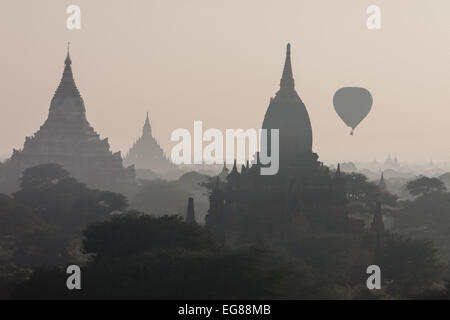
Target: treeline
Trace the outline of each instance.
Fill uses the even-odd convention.
[[[220,244],[210,233],[201,226],[184,222],[181,217],[173,216],[154,217],[128,208],[127,200],[120,194],[90,189],[75,180],[60,166],[49,164],[28,169],[24,173],[20,190],[11,197],[0,195],[0,285],[2,298],[54,298],[67,299],[88,298],[209,299],[383,299],[448,298],[448,266],[441,258],[440,251],[425,237],[403,237],[399,233],[424,225],[437,234],[446,232],[450,221],[445,214],[449,202],[448,193],[438,182],[421,178],[406,186],[416,199],[401,203],[393,196],[367,181],[364,176],[355,174],[345,175],[349,214],[355,219],[366,220],[367,229],[359,232],[301,232],[272,244],[239,243],[233,246]],[[381,236],[370,230],[375,201],[381,201],[385,222],[393,221]],[[70,264],[80,265],[82,272],[82,290],[67,290],[65,267]],[[382,289],[369,291],[366,286],[366,267],[372,264],[380,265],[382,273]],[[257,233],[258,223],[251,227]],[[268,216],[261,212],[260,217]]]

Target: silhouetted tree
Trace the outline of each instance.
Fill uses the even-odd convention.
[[[386,242],[381,251],[377,264],[381,267],[383,282],[388,283],[388,293],[402,297],[410,297],[423,291],[442,279],[443,266],[439,261],[436,254],[436,250],[431,241],[416,240],[406,239],[398,235],[390,235],[386,237]]]
[[[450,262],[450,249],[448,245],[450,241],[450,194],[446,192],[445,187],[441,181],[435,178],[421,177],[412,181],[407,184],[407,188],[410,193],[415,196],[412,200],[404,201],[400,211],[395,217],[394,230],[404,235],[415,239],[432,240],[437,248],[441,259],[446,262]]]
[[[145,252],[152,249],[161,248],[181,248],[189,250],[201,250],[213,247],[214,245],[211,235],[200,227],[196,225],[185,223],[180,216],[166,216],[158,218],[136,212],[114,216],[108,221],[96,223],[89,226],[84,232],[84,251],[87,253],[95,253],[98,257],[108,256],[112,257],[129,256]]]
[[[16,287],[14,297],[21,298],[39,297],[44,298],[139,298],[164,299],[232,299],[287,298],[303,298],[328,297],[330,286],[324,283],[311,268],[286,254],[262,247],[249,246],[232,249],[215,244],[207,231],[197,226],[186,223],[175,217],[166,217],[156,218],[133,213],[114,217],[109,221],[95,224],[86,230],[85,251],[98,254],[83,270],[83,291],[74,293],[65,288],[64,270],[38,271],[27,281]],[[46,286],[41,285],[46,282]]]
[[[106,219],[113,212],[123,211],[127,206],[126,198],[120,194],[90,189],[70,176],[61,166],[53,164],[46,164],[27,169],[23,174],[21,188],[12,198],[0,195],[0,247],[19,268],[33,268],[45,266],[61,266],[74,259],[73,255],[77,252],[76,248],[81,244],[82,230],[89,224],[93,222]]]
[[[410,181],[406,184],[406,188],[409,193],[414,196],[427,196],[433,193],[445,192],[446,188],[444,182],[443,182],[437,178],[431,178],[422,176],[414,180]]]
[[[24,171],[22,176],[20,185],[21,189],[44,189],[49,187],[59,182],[63,179],[69,178],[69,173],[58,164],[51,163],[49,164],[43,164],[28,168]]]

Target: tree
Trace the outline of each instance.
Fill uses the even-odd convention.
[[[386,205],[394,207],[397,206],[396,200],[398,199],[393,195],[388,192],[382,190],[374,183],[367,181],[367,176],[357,173],[341,173],[341,176],[343,176],[345,183],[345,189],[348,200],[351,202],[359,203],[371,210],[373,210],[376,202],[378,201]]]
[[[413,196],[418,196],[422,197],[427,196],[433,193],[439,193],[446,192],[446,188],[443,182],[437,178],[431,178],[422,176],[414,180],[410,181],[406,184],[406,188],[409,193]]]
[[[98,257],[109,256],[113,257],[124,256],[129,256],[142,253],[152,249],[161,248],[177,248],[202,250],[215,246],[211,235],[202,228],[196,225],[184,223],[180,216],[165,216],[158,218],[149,215],[145,215],[138,212],[129,212],[129,213],[114,216],[108,221],[91,224],[84,232],[85,239],[83,245],[85,253],[95,253]]]
[[[407,185],[408,191],[416,196],[411,200],[403,201],[401,209],[395,217],[394,229],[398,232],[413,239],[432,240],[435,244],[438,250],[440,258],[446,262],[450,262],[450,249],[449,245],[450,239],[449,233],[450,227],[450,194],[446,192],[442,184],[434,178],[421,177],[421,178],[411,181]]]
[[[44,164],[25,170],[22,179],[21,189],[10,198],[6,196],[0,195],[0,248],[6,250],[11,259],[18,267],[33,268],[44,266],[63,266],[69,261],[77,261],[84,259],[79,251],[83,229],[92,222],[106,220],[111,213],[124,211],[127,207],[127,200],[123,195],[111,192],[90,189],[70,176],[61,166],[53,164]]]
[[[70,233],[80,233],[89,223],[106,218],[112,212],[125,210],[128,205],[125,197],[120,194],[106,191],[94,190],[90,189],[84,184],[71,177],[61,166],[54,164],[44,164],[25,170],[22,179],[21,189],[13,195],[16,201],[33,209],[39,217],[45,220],[45,222],[53,226],[58,226]]]
[[[21,189],[44,189],[50,186],[55,184],[64,179],[69,178],[69,173],[59,164],[50,163],[48,164],[43,164],[28,168],[24,171],[22,176],[20,185]]]
[[[385,282],[390,283],[388,290],[390,293],[402,297],[409,297],[419,293],[429,288],[433,283],[442,279],[443,268],[437,257],[435,248],[432,242],[421,240],[411,240],[398,235],[388,235],[380,255],[375,263],[381,267],[383,280]]]
[[[176,217],[163,217],[157,218],[140,214],[136,212],[113,217],[110,221],[94,224],[86,230],[85,252],[97,253],[92,261],[83,268],[83,289],[77,293],[67,290],[64,285],[64,270],[38,271],[27,281],[15,287],[14,298],[109,298],[184,299],[253,299],[276,298],[309,298],[328,297],[328,287],[310,267],[285,253],[258,246],[246,246],[238,248],[230,248],[216,244],[205,229],[184,222]]]
[[[397,201],[397,196],[394,195],[385,190],[380,189],[380,187],[374,183],[367,181],[367,176],[357,173],[340,173],[345,182],[345,190],[348,201],[347,209],[350,217],[354,217],[359,219],[363,219],[368,226],[372,220],[376,202],[380,202],[382,205],[383,214],[387,215],[395,212],[399,205]]]

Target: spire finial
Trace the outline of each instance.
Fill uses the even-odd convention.
[[[288,90],[294,90],[294,80],[292,71],[291,60],[291,46],[289,42],[287,45],[285,63],[281,80],[280,81],[280,89],[283,90],[283,89]]]
[[[67,47],[67,56],[65,60],[65,64],[68,65],[72,64],[71,63],[70,54],[70,42],[68,42]]]
[[[145,123],[143,129],[143,136],[146,135],[151,135],[152,133],[151,125],[150,124],[148,112],[147,111]]]

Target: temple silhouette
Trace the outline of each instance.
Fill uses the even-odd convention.
[[[136,141],[127,154],[123,161],[126,166],[133,165],[138,169],[149,169],[158,173],[164,173],[168,171],[176,169],[176,166],[165,156],[164,152],[152,134],[152,130],[149,119],[148,112],[147,114],[141,137]]]
[[[86,117],[86,111],[83,99],[78,90],[74,80],[71,66],[72,62],[68,48],[64,71],[60,82],[52,99],[47,120],[33,136],[26,138],[22,151],[14,149],[11,158],[5,162],[4,175],[1,188],[3,192],[12,192],[17,189],[23,171],[27,168],[46,163],[54,163],[62,165],[73,177],[93,188],[116,191],[125,191],[135,184],[135,174],[133,166],[124,169],[120,152],[111,153],[108,138],[102,139],[89,123]]]
[[[239,171],[235,160],[232,170],[227,174],[225,168],[210,186],[210,206],[206,219],[206,227],[225,243],[266,242],[281,241],[296,233],[340,230],[359,230],[363,228],[361,223],[347,217],[345,189],[339,166],[336,171],[332,172],[318,160],[318,155],[312,151],[312,129],[307,109],[295,89],[291,63],[290,43],[287,47],[285,63],[280,83],[280,89],[270,101],[262,125],[263,130],[279,129],[279,153],[280,165],[279,172],[272,176],[260,174],[261,165],[258,158],[252,166],[248,163]],[[268,142],[269,155],[271,147]],[[222,178],[226,173],[226,179]]]

